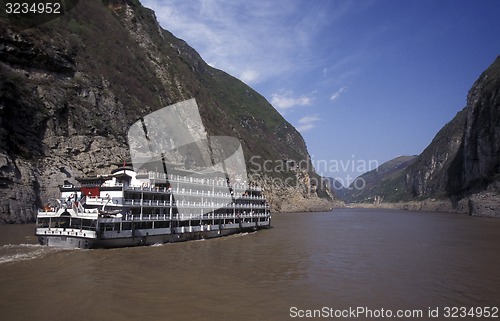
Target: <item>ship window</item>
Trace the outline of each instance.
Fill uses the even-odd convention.
[[[122,229],[125,230],[131,230],[132,228],[132,223],[130,222],[126,222],[122,223]]]
[[[54,228],[65,228],[69,226],[70,217],[60,217],[56,218],[53,218],[51,222],[51,227]]]
[[[152,222],[139,222],[135,223],[135,229],[151,229],[152,227]]]
[[[120,229],[120,223],[102,223],[104,224],[100,224],[100,229],[103,231],[119,231]]]
[[[84,229],[95,230],[96,221],[95,220],[87,219],[82,219],[82,228]]]
[[[47,228],[49,227],[50,219],[48,218],[39,218],[37,222],[37,227],[42,228]]]
[[[188,227],[189,225],[189,221],[180,221],[179,223],[179,227]]]
[[[77,228],[77,229],[81,228],[82,224],[82,219],[78,218],[72,218],[70,222],[70,228]]]
[[[168,228],[169,226],[169,222],[167,221],[156,221],[154,225],[155,228]]]

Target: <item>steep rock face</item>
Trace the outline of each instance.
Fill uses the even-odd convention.
[[[500,217],[500,56],[494,62],[478,79],[469,91],[466,107],[438,132],[431,143],[417,158],[398,166],[390,166],[383,164],[376,170],[365,174],[359,177],[367,183],[364,189],[348,192],[348,201],[369,203],[378,207],[413,209],[418,210],[441,210],[463,212],[473,215],[495,217]],[[394,171],[384,171],[384,167],[398,169]]]
[[[449,170],[454,162],[462,146],[466,112],[465,109],[457,113],[454,119],[444,126],[437,134],[431,143],[419,156],[411,166],[407,169],[404,188],[407,193],[414,197],[447,196],[450,180],[455,178],[449,176]]]
[[[0,17],[0,222],[25,222],[33,220],[35,209],[48,199],[58,197],[58,187],[66,181],[74,183],[76,176],[105,173],[130,158],[126,138],[128,128],[141,117],[170,104],[196,97],[205,126],[210,135],[233,136],[241,140],[247,162],[261,162],[268,159],[309,159],[305,143],[301,136],[263,97],[240,81],[221,71],[208,66],[195,51],[182,41],[160,27],[152,11],[131,0],[105,0],[101,1],[80,1],[76,7],[61,17],[36,28],[21,30]],[[257,173],[256,178],[264,181],[267,174],[271,177],[277,173]],[[304,197],[314,196],[302,191]],[[326,195],[322,190],[315,194]]]
[[[410,166],[406,175],[406,191],[418,199],[430,197],[437,198],[450,198],[457,208],[462,206],[464,200],[468,201],[468,212],[472,215],[495,216],[500,217],[500,89],[500,56],[495,61],[477,80],[469,92],[466,107],[449,123],[438,133],[433,141],[419,157],[415,163]]]
[[[499,179],[500,169],[500,57],[498,57],[494,64],[483,73],[478,80],[469,93],[468,98],[465,131],[463,142],[462,170],[461,185],[465,187],[466,191],[475,191],[485,189],[491,182]]]

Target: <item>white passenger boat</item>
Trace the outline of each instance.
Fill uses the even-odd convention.
[[[270,227],[271,217],[268,205],[259,187],[243,181],[232,181],[219,173],[197,175],[197,173],[183,170],[169,170],[170,174],[161,173],[147,170],[135,172],[132,167],[123,166],[106,175],[78,178],[79,185],[65,185],[60,188],[61,197],[38,211],[36,233],[40,244],[51,246],[84,248],[133,246],[201,239],[206,239]]]

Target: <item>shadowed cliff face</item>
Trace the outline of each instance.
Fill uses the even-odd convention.
[[[413,165],[409,167],[406,178],[406,189],[412,196],[421,197],[450,197],[458,199],[490,188],[495,189],[495,184],[499,181],[500,165],[500,56],[478,79],[469,92],[466,107],[449,123],[437,134],[433,141],[419,157]]]
[[[491,183],[499,180],[500,168],[500,56],[492,66],[482,74],[472,89],[469,93],[468,98],[465,132],[463,142],[462,167],[462,185],[465,189],[464,192],[473,192],[484,189]]]
[[[58,197],[58,187],[66,181],[73,182],[76,176],[105,173],[130,158],[126,137],[129,127],[141,117],[170,104],[193,98],[197,101],[204,124],[209,134],[235,137],[241,140],[247,164],[254,155],[256,160],[308,159],[306,146],[302,137],[262,96],[237,79],[206,64],[197,53],[185,43],[160,27],[152,11],[143,7],[136,1],[115,0],[111,1],[80,1],[76,7],[61,17],[35,28],[23,30],[0,18],[0,222],[27,222],[34,218],[35,209],[48,199]],[[299,191],[302,198],[318,197]],[[296,175],[293,173],[267,173],[271,175]],[[265,182],[264,172],[255,179]],[[307,172],[306,177],[315,176],[315,172]]]
[[[469,92],[466,107],[449,123],[437,134],[433,141],[407,170],[405,185],[406,192],[415,199],[433,198],[450,199],[453,206],[458,210],[467,211],[472,215],[476,215],[500,217],[500,56],[495,61],[478,79]]]
[[[394,203],[383,206],[413,209],[458,211],[483,216],[500,217],[500,56],[494,63],[482,74],[469,91],[466,107],[438,132],[431,143],[417,158],[404,162],[397,158],[382,165],[376,170],[364,174],[357,179],[365,182],[365,188],[361,190],[351,189],[346,196],[346,200],[353,202],[363,202],[377,205],[381,202]]]
[[[459,169],[455,163],[462,145],[465,122],[465,109],[456,114],[454,119],[444,126],[436,135],[431,143],[419,156],[411,166],[406,170],[404,189],[410,196],[419,198],[426,197],[446,197],[452,180],[456,179],[455,175],[450,175],[450,171]]]

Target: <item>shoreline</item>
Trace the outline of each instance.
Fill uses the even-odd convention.
[[[489,192],[484,192],[482,193],[475,194],[455,202],[450,199],[428,199],[417,201],[410,201],[393,203],[383,202],[378,204],[358,203],[349,203],[345,204],[345,208],[352,208],[395,209],[417,211],[446,212],[469,215],[470,216],[481,217],[500,218],[500,198],[498,194]]]

